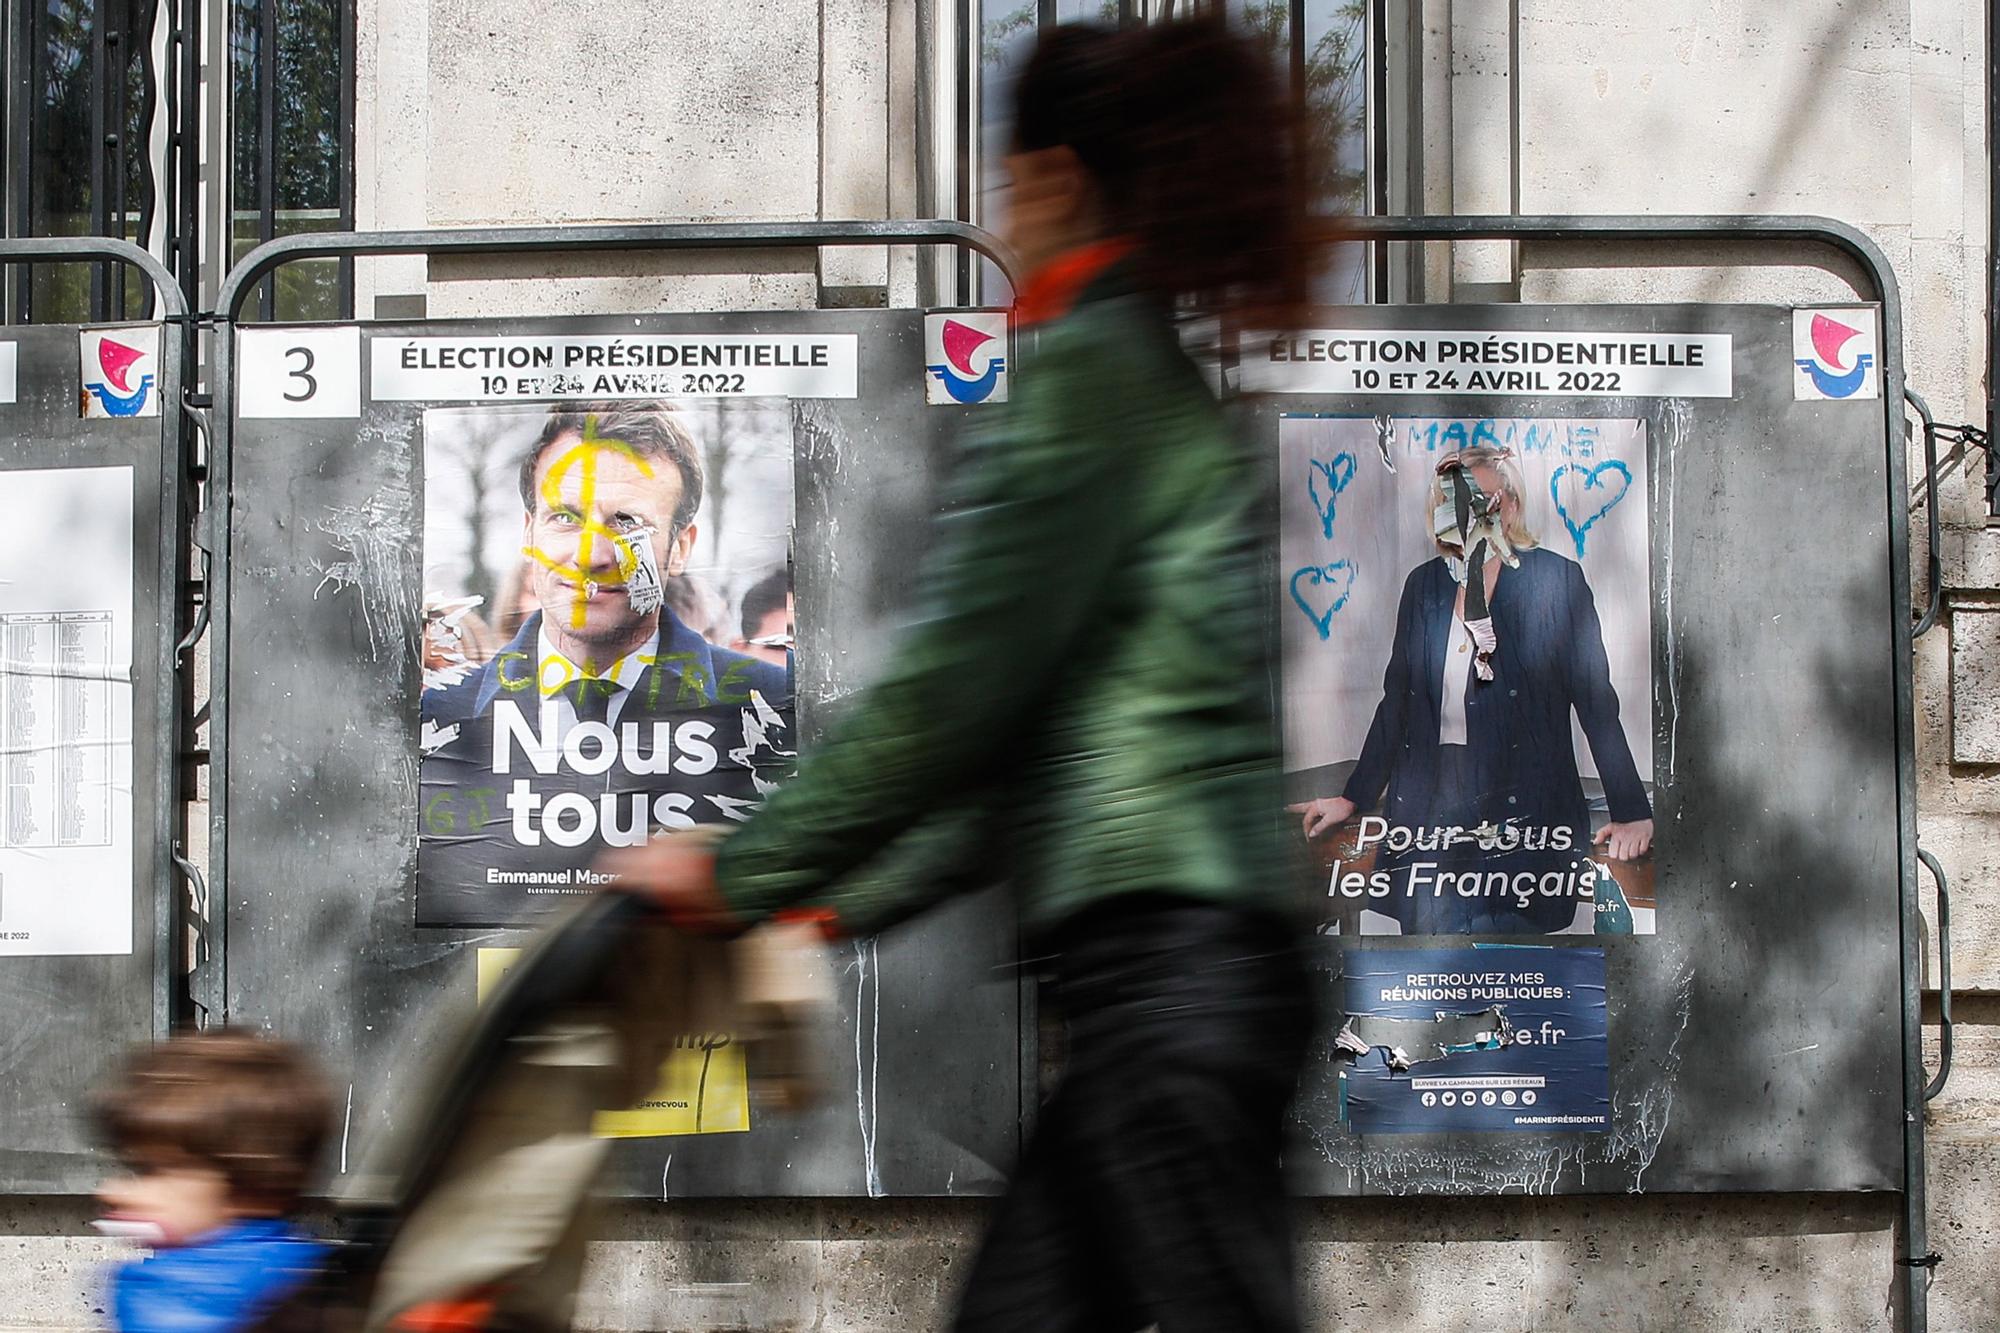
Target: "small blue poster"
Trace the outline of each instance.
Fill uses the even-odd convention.
[[[1597,948],[1507,945],[1477,945],[1446,949],[1352,950],[1345,955],[1343,985],[1345,1020],[1336,1040],[1337,1050],[1353,1062],[1343,1075],[1343,1118],[1357,1133],[1606,1132],[1609,1127],[1608,1034],[1604,951]]]

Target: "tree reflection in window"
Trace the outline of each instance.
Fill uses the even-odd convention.
[[[232,150],[230,233],[231,263],[263,241],[304,232],[343,230],[352,226],[351,175],[352,0],[231,0]],[[347,262],[328,260],[287,265],[263,285],[258,314],[279,320],[345,318],[351,305],[351,277]]]
[[[14,103],[25,119],[18,127],[20,176],[13,191],[15,234],[35,237],[102,235],[143,243],[154,220],[156,185],[147,151],[153,109],[151,36],[158,8],[156,0],[32,0],[16,11],[16,36],[24,56],[25,96]],[[13,317],[55,322],[144,317],[150,293],[120,265],[33,265],[17,285]]]

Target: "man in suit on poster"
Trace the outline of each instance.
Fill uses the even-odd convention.
[[[709,643],[679,621],[667,603],[666,583],[686,572],[705,478],[698,449],[670,404],[642,403],[557,404],[519,467],[524,546],[536,610],[502,650],[456,683],[423,695],[418,922],[435,925],[510,925],[604,882],[588,865],[604,847],[639,845],[655,830],[746,818],[790,758],[791,684],[786,668]]]

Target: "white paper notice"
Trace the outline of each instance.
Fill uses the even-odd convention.
[[[133,475],[130,466],[4,472],[11,512],[0,560],[0,956],[131,953],[134,875],[132,787]]]

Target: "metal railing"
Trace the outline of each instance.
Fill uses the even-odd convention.
[[[159,796],[148,846],[140,849],[153,906],[153,1030],[163,1038],[174,1022],[174,997],[179,981],[176,969],[176,927],[180,920],[173,888],[178,873],[178,855],[185,693],[174,645],[186,574],[185,487],[190,480],[183,436],[183,386],[192,367],[188,307],[176,279],[160,260],[135,244],[114,238],[86,236],[0,239],[0,266],[104,261],[136,273],[153,288],[161,331],[158,379],[161,436],[160,519],[156,558],[160,592],[155,608],[136,608],[142,618],[153,610],[161,622],[153,664],[154,703],[165,733],[155,739],[150,783]],[[135,632],[132,652],[144,651]]]

